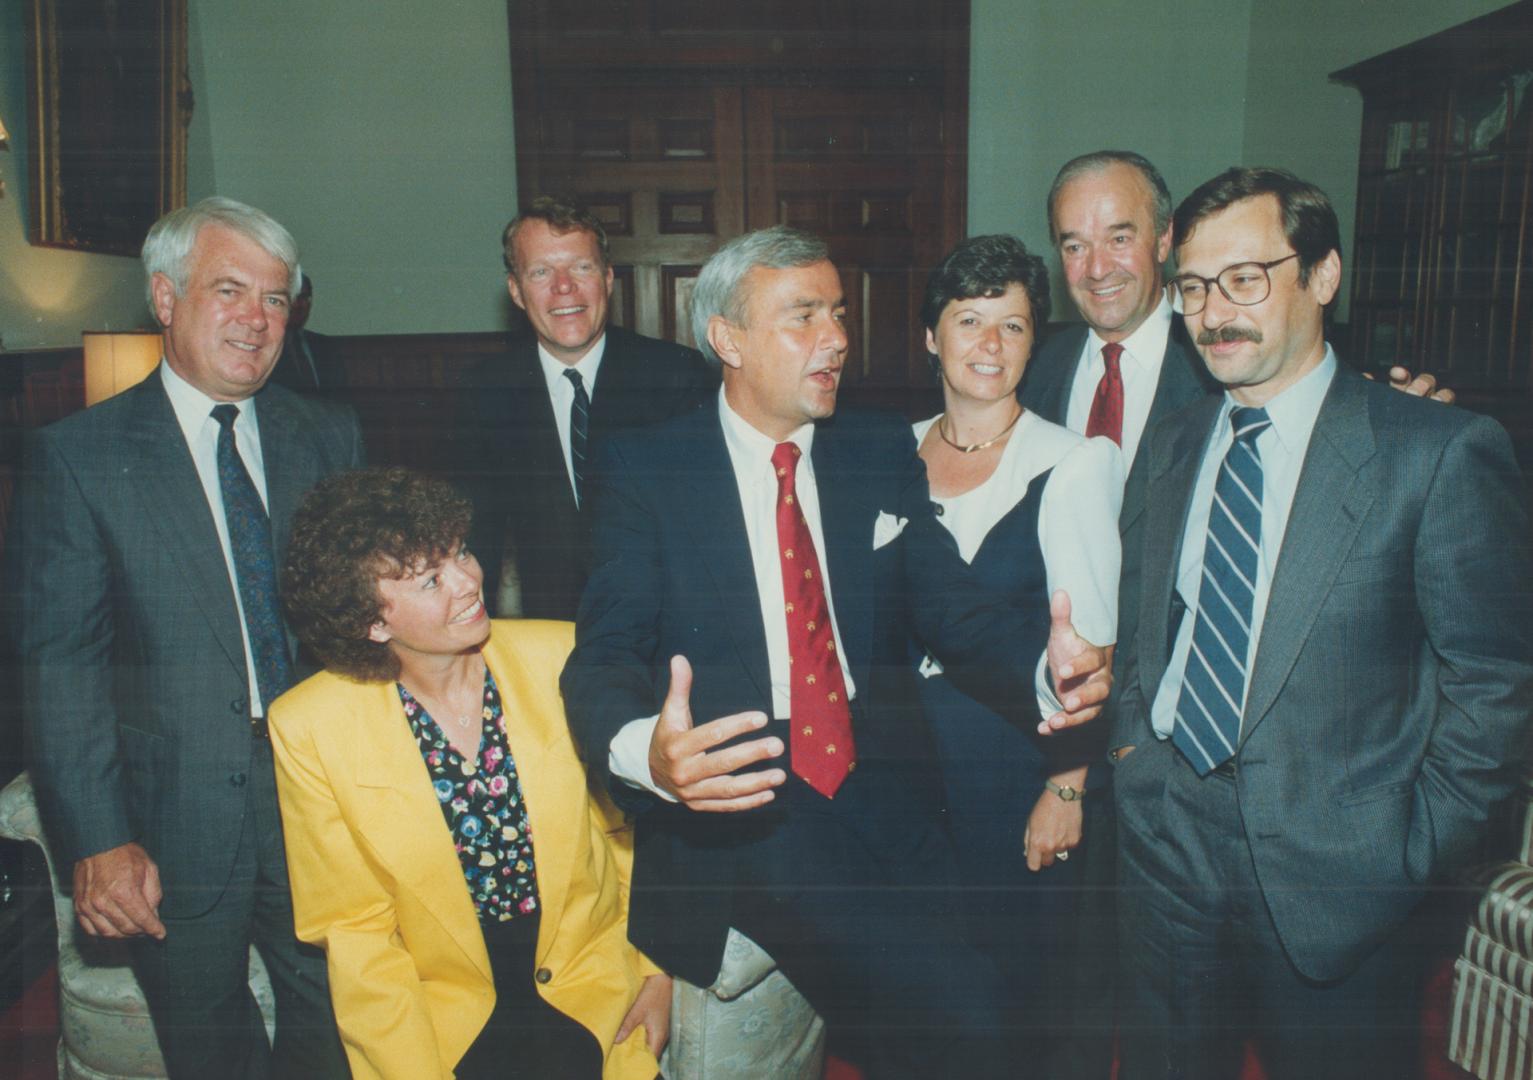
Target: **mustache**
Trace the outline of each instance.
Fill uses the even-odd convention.
[[[1196,338],[1196,344],[1202,346],[1233,343],[1239,341],[1247,341],[1260,344],[1263,340],[1263,335],[1257,329],[1235,326],[1228,326],[1213,330],[1204,330],[1199,332]]]

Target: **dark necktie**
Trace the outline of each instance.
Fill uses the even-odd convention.
[[[1239,738],[1246,685],[1253,603],[1261,543],[1263,472],[1255,438],[1272,423],[1263,408],[1235,408],[1230,415],[1235,437],[1217,475],[1205,546],[1196,620],[1173,731],[1173,742],[1203,776],[1233,757]]]
[[[238,591],[244,615],[247,636],[255,664],[257,686],[265,710],[292,682],[292,668],[278,599],[274,555],[269,518],[257,490],[237,451],[234,425],[240,410],[235,404],[219,404],[210,413],[220,426],[217,447],[217,468]]]
[[[795,493],[796,466],[801,450],[793,443],[777,444],[771,457],[779,487],[776,513],[790,662],[790,748],[793,772],[819,793],[831,799],[855,766],[855,747],[844,679],[836,648],[819,561],[811,534]]]
[[[1087,437],[1106,436],[1121,447],[1124,409],[1124,389],[1120,363],[1123,347],[1120,343],[1108,342],[1102,348],[1104,372],[1098,384],[1090,409],[1085,433]]]
[[[573,398],[570,417],[570,442],[572,473],[577,507],[583,498],[583,490],[589,429],[589,398],[580,373],[575,368],[566,368],[563,373],[573,386]]]

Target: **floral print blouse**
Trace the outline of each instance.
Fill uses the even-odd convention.
[[[530,825],[517,771],[506,741],[501,701],[493,678],[487,668],[484,683],[481,739],[476,761],[467,760],[454,749],[438,724],[401,684],[396,684],[408,721],[415,736],[451,834],[472,899],[482,920],[505,921],[537,911],[539,904]]]

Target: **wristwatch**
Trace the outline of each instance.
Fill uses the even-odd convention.
[[[1068,803],[1077,801],[1085,797],[1086,791],[1069,785],[1061,786],[1048,779],[1045,779],[1045,789],[1057,796],[1060,800]]]

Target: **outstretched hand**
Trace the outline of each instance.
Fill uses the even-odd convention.
[[[765,737],[720,749],[722,743],[766,726],[767,715],[758,711],[735,713],[694,727],[690,704],[692,670],[684,655],[671,657],[669,689],[652,736],[649,752],[650,773],[655,784],[692,810],[706,812],[731,812],[756,808],[770,802],[775,796],[773,789],[787,779],[783,769],[771,769],[734,776],[735,771],[759,761],[782,755],[784,748],[781,738]]]
[[[1052,596],[1050,608],[1051,622],[1046,655],[1056,694],[1063,708],[1040,723],[1038,732],[1047,735],[1057,730],[1087,722],[1099,714],[1111,688],[1110,649],[1093,645],[1077,633],[1071,620],[1071,605],[1067,592],[1058,589]]]

